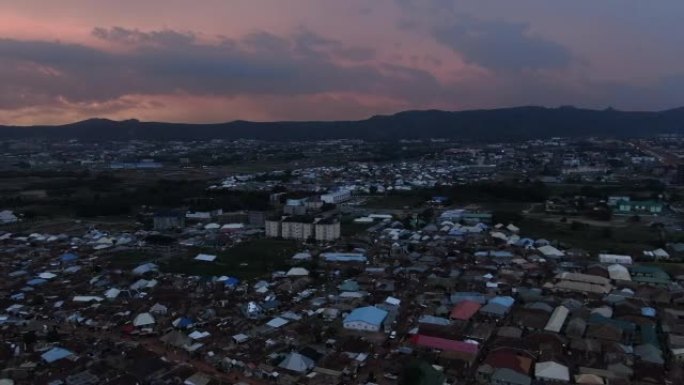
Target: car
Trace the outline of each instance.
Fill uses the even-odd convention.
[[[397,335],[396,330],[395,332],[394,330],[390,332],[389,338],[392,339],[396,339]]]

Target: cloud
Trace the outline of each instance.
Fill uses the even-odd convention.
[[[110,50],[77,44],[68,44],[51,41],[26,41],[0,38],[0,81],[4,82],[0,94],[0,107],[5,109],[66,101],[70,103],[105,103],[129,95],[183,94],[228,97],[268,95],[302,96],[329,93],[363,94],[383,96],[417,102],[417,95],[424,97],[441,88],[441,84],[428,72],[397,66],[388,66],[370,62],[374,57],[374,50],[360,46],[349,46],[304,29],[287,36],[279,36],[266,32],[254,32],[237,39],[200,39],[196,34],[167,30],[146,32],[119,27],[94,29],[91,34],[105,43],[126,46],[125,50]],[[24,98],[11,98],[19,92]]]
[[[177,45],[186,45],[195,42],[196,38],[195,34],[190,32],[180,32],[168,29],[159,31],[143,32],[136,29],[127,29],[120,27],[105,28],[97,27],[92,30],[91,35],[99,39],[115,43],[130,45],[144,45],[151,44],[171,47]]]
[[[568,66],[573,60],[571,53],[562,45],[532,34],[528,24],[499,21],[484,21],[465,16],[461,16],[448,25],[437,26],[432,29],[432,35],[439,42],[453,49],[464,56],[466,60],[486,68],[494,70],[508,70],[517,71],[526,69],[559,68]]]

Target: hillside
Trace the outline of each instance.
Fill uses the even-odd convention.
[[[632,112],[612,110],[591,110],[568,107],[556,108],[530,107],[519,107],[502,109],[453,112],[433,110],[401,112],[393,115],[375,116],[365,120],[353,121],[283,122],[258,122],[238,121],[214,124],[188,124],[153,122],[141,122],[136,120],[116,121],[104,119],[93,119],[60,126],[0,126],[0,139],[22,138],[75,139],[92,141],[143,139],[148,140],[182,140],[219,139],[302,140],[350,138],[372,140],[416,139],[425,138],[456,138],[475,141],[511,141],[560,136],[578,137],[585,136],[634,137],[684,132],[684,108],[655,112]]]

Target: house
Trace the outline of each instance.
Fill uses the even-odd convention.
[[[351,199],[351,191],[346,189],[339,189],[339,190],[331,192],[321,195],[321,201],[330,204],[336,204],[344,202]]]
[[[310,272],[306,269],[302,267],[293,267],[285,274],[288,276],[308,276]]]
[[[555,308],[544,329],[544,330],[556,333],[559,333],[563,326],[570,312],[568,308],[561,305]]]
[[[531,383],[530,373],[533,362],[532,355],[524,351],[515,349],[503,348],[497,348],[488,353],[477,370],[476,375],[478,382],[482,383],[502,385],[525,385]]]
[[[545,361],[543,362],[538,362],[535,366],[535,378],[546,383],[570,383],[570,375],[568,367],[557,362],[553,361]]]
[[[343,327],[346,329],[362,331],[369,331],[378,332],[388,315],[388,312],[377,307],[373,306],[364,307],[355,309],[343,320]]]
[[[314,368],[315,364],[312,359],[301,354],[295,352],[291,352],[282,360],[278,366],[283,369],[295,372],[301,373],[305,373]]]
[[[475,361],[479,352],[479,344],[423,335],[421,334],[417,334],[410,338],[411,343],[417,346],[442,351],[442,357],[460,360],[465,362],[471,364]]]
[[[612,264],[607,267],[608,273],[611,280],[620,281],[631,281],[631,276],[629,272],[628,268],[623,265],[619,264]]]
[[[633,262],[632,257],[627,255],[607,254],[599,254],[599,262],[605,264],[614,264],[631,265]]]
[[[650,200],[644,201],[621,200],[623,201],[618,202],[616,206],[616,214],[630,215],[629,214],[633,215],[646,214],[655,215],[659,214],[663,211],[664,205],[662,202]]]
[[[464,300],[456,304],[450,313],[450,319],[457,320],[466,321],[473,317],[480,309],[482,305],[477,302],[468,300]]]
[[[500,369],[495,369],[493,373],[490,378],[489,384],[494,385],[530,385],[532,380],[529,376],[515,371],[507,368],[498,368]]]
[[[669,285],[671,280],[670,276],[663,270],[657,267],[651,266],[632,266],[630,270],[632,281],[636,282],[640,284],[655,286],[661,286],[665,287]]]

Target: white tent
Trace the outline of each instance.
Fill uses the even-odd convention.
[[[149,313],[139,313],[135,318],[133,322],[133,325],[137,327],[141,327],[155,324],[155,320],[153,316]]]

